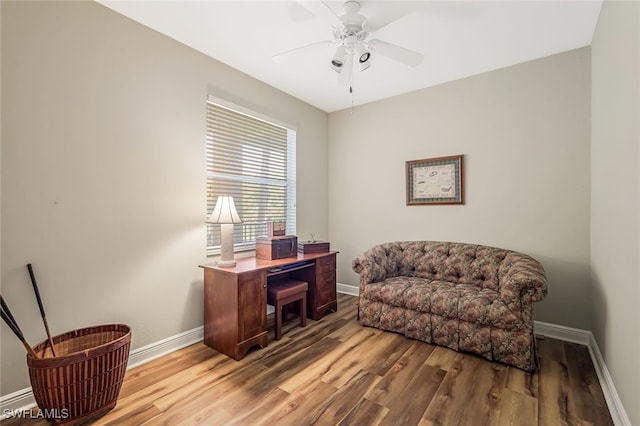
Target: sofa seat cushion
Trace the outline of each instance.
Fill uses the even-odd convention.
[[[444,320],[449,319],[456,319],[479,325],[489,325],[507,330],[513,329],[522,325],[522,320],[519,313],[514,313],[500,298],[498,293],[491,289],[477,287],[473,285],[459,284],[455,285],[449,282],[415,277],[393,277],[379,283],[368,284],[362,298],[375,302],[379,302],[385,305],[403,308],[413,311],[436,315]]]
[[[428,283],[423,283],[412,286],[405,291],[405,307],[410,310],[429,313],[440,316],[444,319],[459,319],[464,321],[481,325],[493,325],[504,322],[504,315],[509,313],[505,306],[500,300],[498,293],[494,290],[461,284],[456,285],[443,281],[432,281]],[[513,319],[517,320],[517,316]]]
[[[419,278],[415,278],[398,276],[396,277],[389,278],[381,282],[369,284],[362,295],[366,299],[377,302],[381,302],[388,305],[401,307],[405,308],[404,298],[404,294],[408,288],[416,284],[426,282],[426,280]]]
[[[459,285],[455,287],[456,293],[449,302],[457,306],[456,318],[469,322],[486,325],[490,324],[490,315],[493,301],[500,298],[496,292],[489,289],[483,289],[468,285]]]
[[[432,298],[433,293],[437,288],[438,282],[422,278],[413,278],[414,284],[406,289],[404,296],[404,305],[407,309],[418,312],[429,313],[431,312]]]

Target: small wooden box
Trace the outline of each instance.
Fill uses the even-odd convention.
[[[302,241],[298,243],[298,252],[303,254],[312,253],[325,253],[330,251],[330,243],[325,241]]]
[[[297,257],[297,236],[289,235],[284,236],[265,237],[267,236],[256,237],[256,258],[271,260],[293,257]]]
[[[283,221],[271,221],[267,222],[267,237],[281,236],[285,236],[286,232],[286,223]]]

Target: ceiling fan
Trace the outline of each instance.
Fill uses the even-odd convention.
[[[371,67],[370,58],[378,54],[412,67],[419,65],[423,59],[423,54],[377,39],[368,40],[369,35],[390,24],[390,22],[378,27],[370,25],[367,17],[359,13],[361,6],[357,1],[350,0],[345,2],[343,6],[344,14],[338,15],[322,0],[316,2],[300,1],[299,3],[308,9],[312,6],[318,6],[311,12],[316,12],[328,18],[333,25],[333,41],[326,40],[297,48],[281,53],[273,57],[273,61],[280,62],[300,53],[324,46],[335,45],[336,49],[328,64],[335,71],[339,73],[338,84],[343,85],[350,82],[354,62],[362,72]]]

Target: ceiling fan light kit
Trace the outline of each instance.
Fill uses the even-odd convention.
[[[339,43],[334,58],[331,63],[333,69],[339,73],[343,68],[336,69],[334,62],[338,54],[353,56],[354,54],[358,59],[358,66],[361,71],[368,69],[371,65],[369,61],[371,55],[370,48],[366,45],[365,40],[368,35],[366,28],[367,18],[363,15],[359,14],[360,4],[355,1],[348,1],[343,5],[344,14],[339,17],[341,23],[335,27],[333,34],[336,43]]]
[[[361,71],[368,69],[371,65],[369,61],[371,54],[370,50],[362,44],[358,44],[356,47],[356,55],[358,58],[358,64]]]
[[[328,44],[337,46],[329,65],[336,73],[341,74],[338,79],[338,84],[350,83],[352,68],[356,62],[360,71],[368,70],[371,66],[370,58],[376,55],[381,55],[409,66],[415,67],[421,63],[423,58],[423,54],[380,40],[367,40],[368,36],[380,29],[369,26],[367,17],[359,13],[361,6],[357,1],[346,1],[343,6],[344,13],[339,16],[323,0],[314,0],[329,9],[332,20],[338,19],[334,27],[333,33],[334,41],[325,41],[291,50],[275,56],[273,60],[280,61],[285,57],[289,57],[294,53],[313,48],[318,45]],[[299,0],[300,3],[304,8],[306,1]],[[346,68],[347,72],[343,73]]]
[[[331,66],[336,72],[340,73],[342,70],[345,61],[346,53],[345,47],[341,44],[336,50],[336,51],[331,61]]]

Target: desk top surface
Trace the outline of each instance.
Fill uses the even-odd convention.
[[[295,263],[300,262],[313,260],[324,257],[337,254],[337,251],[329,251],[331,252],[317,253],[308,253],[306,254],[298,253],[296,257],[292,257],[274,260],[259,259],[255,257],[240,258],[236,259],[236,265],[229,267],[223,267],[213,263],[200,265],[198,266],[204,269],[211,269],[222,272],[234,274],[238,274],[260,270],[267,270],[285,266]]]

